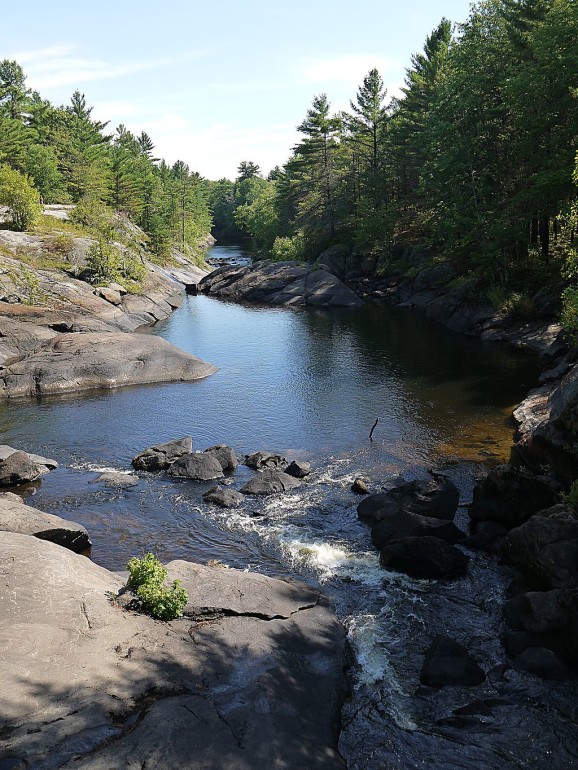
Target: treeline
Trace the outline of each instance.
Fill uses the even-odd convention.
[[[445,18],[427,39],[423,51],[412,57],[400,98],[389,99],[378,71],[372,69],[360,86],[348,112],[333,113],[326,95],[317,95],[298,129],[302,137],[283,168],[274,170],[268,180],[255,178],[248,196],[238,197],[239,184],[219,182],[226,195],[215,202],[246,231],[265,254],[314,260],[328,251],[345,254],[349,266],[377,267],[403,257],[407,243],[427,244],[439,259],[450,260],[464,275],[471,271],[502,287],[518,279],[529,265],[549,265],[559,253],[572,251],[577,218],[571,214],[577,196],[572,178],[578,145],[578,3],[574,0],[484,0],[473,6],[468,21],[453,27]]]
[[[107,206],[128,217],[145,231],[149,238],[149,248],[161,258],[167,257],[173,245],[184,251],[194,250],[211,229],[212,220],[209,208],[207,183],[181,160],[170,166],[154,156],[154,143],[147,134],[134,135],[122,125],[109,133],[107,124],[95,119],[82,94],[76,90],[67,106],[55,106],[27,87],[23,69],[16,61],[2,60],[0,66],[0,205],[23,199],[27,195],[47,203],[81,203],[85,215],[94,210],[96,224],[102,217],[101,207]],[[30,222],[26,213],[22,219],[15,215],[15,226],[26,227]]]

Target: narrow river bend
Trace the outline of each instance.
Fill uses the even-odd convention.
[[[129,557],[152,549],[163,559],[217,560],[234,567],[296,577],[324,587],[348,629],[354,655],[351,698],[345,706],[341,749],[351,770],[490,768],[561,769],[576,767],[575,708],[567,685],[550,685],[511,671],[499,671],[505,657],[498,640],[502,596],[510,576],[507,569],[477,554],[466,578],[450,585],[413,580],[381,570],[366,527],[357,520],[351,484],[356,475],[365,477],[374,492],[398,473],[409,479],[440,467],[458,484],[466,504],[474,481],[487,464],[506,458],[511,438],[510,411],[535,382],[537,368],[534,358],[455,334],[409,311],[371,303],[358,310],[303,310],[248,307],[200,296],[188,298],[173,316],[150,331],[218,366],[220,371],[202,382],[142,387],[0,407],[2,442],[56,458],[61,466],[45,479],[29,504],[84,524],[92,536],[94,561],[120,571]],[[311,461],[314,471],[307,485],[293,493],[264,500],[248,499],[234,513],[218,510],[200,500],[209,485],[169,481],[144,473],[135,488],[115,489],[92,483],[101,469],[130,470],[130,459],[147,446],[191,434],[195,450],[226,442],[241,455],[263,449]],[[418,679],[424,652],[435,633],[447,633],[466,643],[491,677],[474,691],[422,693]],[[466,717],[455,712],[475,700],[493,703]],[[238,250],[215,248],[212,257],[242,257]],[[240,487],[250,472],[241,465],[231,483]],[[376,416],[380,419],[371,443],[367,436]]]

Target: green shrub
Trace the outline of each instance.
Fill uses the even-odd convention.
[[[188,596],[180,581],[175,579],[169,588],[163,585],[167,575],[167,570],[152,553],[148,553],[142,558],[131,557],[127,565],[129,573],[128,587],[135,589],[144,611],[148,613],[153,617],[162,620],[170,620],[182,617],[184,608],[188,600]]]
[[[271,258],[275,261],[299,261],[303,259],[304,253],[304,243],[303,239],[299,234],[292,237],[280,236],[276,237],[271,250]]]
[[[562,499],[564,503],[571,507],[576,511],[578,511],[578,479],[572,483],[568,492],[562,495]]]
[[[28,175],[22,174],[6,165],[0,165],[0,204],[7,207],[15,229],[19,231],[30,229],[40,217],[42,212],[39,193],[34,187]]]

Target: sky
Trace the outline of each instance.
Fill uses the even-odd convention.
[[[235,178],[241,160],[256,162],[264,174],[286,161],[299,136],[297,129],[316,94],[326,93],[334,110],[347,109],[366,73],[375,66],[380,72],[390,96],[398,95],[412,54],[422,50],[426,37],[444,16],[457,23],[468,19],[470,0],[203,0],[126,0],[87,2],[80,0],[27,1],[3,4],[0,31],[0,59],[17,60],[27,74],[27,85],[55,104],[67,104],[75,89],[84,94],[94,117],[109,122],[109,130],[123,123],[132,133],[148,132],[155,145],[155,155],[172,164],[179,158],[208,179]]]

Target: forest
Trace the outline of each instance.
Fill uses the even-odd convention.
[[[172,247],[195,250],[212,227],[217,238],[249,238],[260,257],[333,262],[348,272],[384,273],[415,268],[411,256],[419,253],[436,262],[450,262],[463,282],[473,276],[482,280],[489,299],[498,306],[514,302],[529,305],[532,292],[547,282],[560,287],[564,297],[564,319],[569,329],[578,328],[577,184],[578,112],[578,6],[577,0],[484,0],[474,5],[466,22],[456,25],[444,18],[427,38],[422,51],[412,56],[400,97],[389,97],[379,71],[371,69],[351,99],[349,111],[333,112],[327,94],[317,94],[298,128],[300,138],[283,167],[274,168],[265,179],[256,163],[241,161],[236,180],[207,181],[181,161],[170,165],[155,157],[153,140],[144,132],[136,136],[121,124],[115,131],[93,117],[84,95],[76,91],[67,106],[54,106],[26,86],[26,77],[18,62],[3,60],[0,68],[0,205],[19,197],[31,202],[27,212],[14,208],[14,226],[28,228],[37,201],[79,203],[81,211],[90,212],[104,206],[126,215],[146,232],[152,253],[167,259]]]

